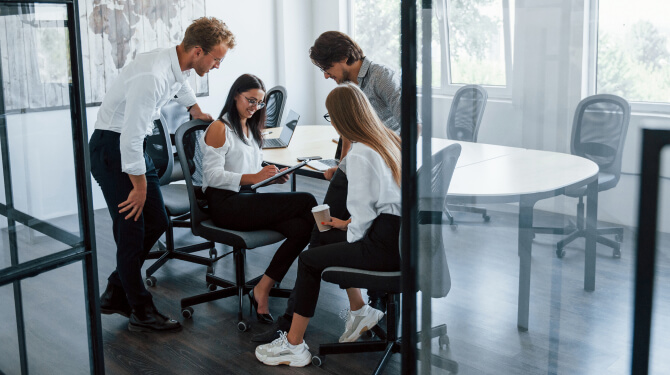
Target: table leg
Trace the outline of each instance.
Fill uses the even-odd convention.
[[[529,308],[530,288],[531,266],[532,238],[533,208],[536,201],[532,199],[522,197],[520,201],[519,216],[518,254],[520,263],[519,274],[518,309],[518,314],[517,325],[519,330],[524,331],[528,331],[529,321]]]
[[[292,173],[291,176],[291,192],[296,192],[297,186],[296,178],[297,178],[296,174],[294,173]]]
[[[587,210],[585,240],[585,259],[584,282],[584,289],[587,291],[595,291],[596,253],[597,223],[598,189],[597,179],[595,180],[587,185]]]

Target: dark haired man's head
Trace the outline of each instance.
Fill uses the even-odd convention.
[[[356,81],[356,76],[361,63],[365,56],[359,45],[347,35],[338,31],[328,31],[320,35],[310,49],[310,58],[315,65],[324,73],[324,78],[330,78],[336,81],[338,84],[349,81]]]

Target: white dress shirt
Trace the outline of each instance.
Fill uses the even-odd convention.
[[[347,241],[351,243],[362,239],[376,218],[383,213],[401,216],[401,193],[399,185],[395,182],[391,170],[378,153],[369,147],[361,143],[353,143],[349,152],[346,156],[346,174],[348,182],[347,208],[351,215],[351,221],[348,226]]]
[[[190,71],[182,72],[179,63],[175,46],[167,49],[159,49],[138,55],[134,61],[124,68],[108,90],[99,109],[94,129],[114,131],[121,134],[120,139],[120,147],[122,171],[131,175],[141,175],[147,173],[144,158],[143,143],[145,136],[151,134],[153,126],[153,120],[159,118],[160,108],[176,95],[176,101],[187,107],[194,105],[196,101],[196,97],[187,80]]]
[[[201,150],[203,150],[202,165],[202,173],[203,177],[202,186],[203,193],[207,187],[212,187],[232,191],[239,192],[240,188],[240,182],[243,174],[253,174],[259,172],[262,168],[263,154],[261,149],[253,136],[248,137],[244,135],[246,143],[240,139],[227,122],[227,115],[224,119],[226,138],[225,142],[222,147],[215,148],[205,143],[205,137],[209,128],[203,134],[199,141]]]

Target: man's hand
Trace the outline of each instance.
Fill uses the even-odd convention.
[[[272,182],[278,184],[283,184],[287,182],[288,181],[290,176],[292,173],[292,172],[279,177]],[[279,172],[282,172],[288,169],[288,167],[282,168],[284,169],[279,170]]]
[[[325,179],[330,181],[332,178],[338,167],[332,167],[330,168],[324,172],[324,175]]]
[[[347,220],[341,220],[337,218],[333,217],[331,217],[331,221],[322,222],[322,225],[328,225],[334,228],[346,231],[350,222],[351,222],[351,218]]]
[[[207,113],[203,113],[198,104],[196,102],[191,108],[189,112],[194,119],[199,119],[205,121],[210,122],[214,121],[213,117],[209,114]]]
[[[119,213],[123,213],[130,211],[125,217],[125,221],[133,217],[136,222],[142,213],[144,204],[146,200],[147,186],[145,175],[129,175],[130,178],[133,185],[133,188],[129,194],[128,199],[117,206],[120,208]]]

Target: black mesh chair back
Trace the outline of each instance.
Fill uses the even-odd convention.
[[[460,88],[455,94],[452,103],[447,124],[447,138],[452,140],[476,142],[488,95],[485,89],[478,85],[467,85]]]
[[[201,172],[197,165],[199,165],[198,158],[202,157],[199,145],[199,140],[202,135],[210,124],[201,120],[191,120],[178,128],[175,136],[177,151],[187,187],[189,197],[191,217],[191,224],[192,230],[195,235],[199,235],[200,223],[210,218],[202,207],[206,207],[204,196],[196,193],[201,191],[200,187],[202,182]]]
[[[456,143],[441,150],[432,156],[430,165],[424,165],[418,170],[419,192],[419,251],[421,255],[419,285],[420,290],[434,298],[445,297],[449,292],[451,285],[450,273],[447,262],[444,243],[442,235],[442,223],[443,207],[445,207],[447,192],[462,148],[460,144]],[[425,175],[428,166],[431,170],[430,175]]]
[[[146,137],[146,152],[148,156],[150,156],[153,162],[160,180],[160,185],[165,185],[170,182],[173,168],[174,159],[172,153],[172,147],[169,134],[166,127],[162,121],[158,119],[153,121],[153,127],[152,134]]]
[[[571,149],[572,154],[587,158],[595,162],[600,167],[600,174],[611,174],[614,178],[608,180],[607,186],[603,186],[600,190],[616,186],[620,178],[623,148],[630,119],[630,104],[624,99],[614,95],[600,94],[585,98],[577,106],[573,123]]]
[[[280,123],[282,119],[283,112],[287,98],[287,94],[286,89],[282,86],[276,86],[268,90],[265,100],[266,104],[266,113],[267,117],[266,124],[266,128],[272,128],[280,126]]]
[[[418,180],[420,184],[419,195],[419,211],[441,211],[445,202],[449,185],[458,159],[462,148],[460,144],[455,143],[432,155],[430,176],[424,176],[425,170],[423,165],[418,172]],[[429,178],[430,183],[426,184]]]

